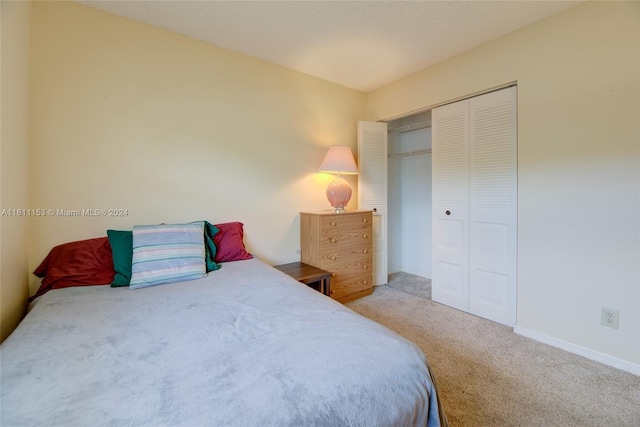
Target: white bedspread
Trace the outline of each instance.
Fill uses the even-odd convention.
[[[227,263],[204,279],[135,290],[97,286],[60,289],[45,294],[10,337],[0,346],[1,390],[0,424],[4,427],[35,426],[379,426],[440,425],[436,395],[425,356],[416,346],[389,330],[296,281],[260,261],[256,259]]]

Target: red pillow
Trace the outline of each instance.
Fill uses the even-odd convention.
[[[41,284],[35,295],[29,298],[29,302],[52,289],[56,289],[75,286],[103,285],[112,283],[115,274],[111,247],[107,237],[102,237],[67,243],[54,247],[33,273],[39,277],[43,277]]]
[[[215,262],[224,262],[250,259],[254,257],[246,251],[243,241],[243,224],[239,222],[229,222],[231,223],[215,224],[215,225],[220,231],[214,235],[214,242],[216,249]]]

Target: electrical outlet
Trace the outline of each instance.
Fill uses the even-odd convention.
[[[612,309],[604,307],[602,307],[601,314],[601,324],[608,327],[618,329],[619,325],[619,310]]]

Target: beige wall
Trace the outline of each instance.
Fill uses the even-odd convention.
[[[368,118],[374,120],[390,118],[514,81],[518,84],[518,143],[519,147],[518,228],[518,302],[517,329],[595,352],[603,353],[637,365],[640,361],[640,69],[639,2],[594,2],[584,4],[370,93],[367,100]],[[601,306],[620,310],[620,329],[616,330],[600,326]]]
[[[1,96],[0,114],[1,124],[0,147],[0,209],[4,212],[0,220],[0,341],[5,339],[21,319],[25,311],[28,292],[27,266],[28,254],[27,240],[28,230],[28,218],[23,216],[13,216],[21,209],[29,209],[28,184],[28,122],[29,60],[30,3],[1,1],[1,77],[0,88]]]
[[[344,143],[356,151],[356,123],[365,117],[365,94],[166,31],[72,3],[34,3],[33,8],[32,150],[30,160],[32,206],[47,209],[127,208],[127,217],[68,217],[49,215],[34,221],[29,264],[33,270],[53,245],[73,240],[105,235],[107,228],[128,229],[135,224],[167,223],[206,219],[213,222],[243,221],[248,249],[270,264],[299,260],[299,210],[330,208],[325,196],[326,178],[316,173],[328,146]],[[354,193],[351,206],[358,200]],[[38,284],[32,279],[32,290]]]

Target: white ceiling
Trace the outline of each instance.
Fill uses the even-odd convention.
[[[78,0],[79,3],[156,26],[355,89],[368,92],[576,5],[582,1],[489,1],[485,0],[463,1],[236,1],[150,0]]]

